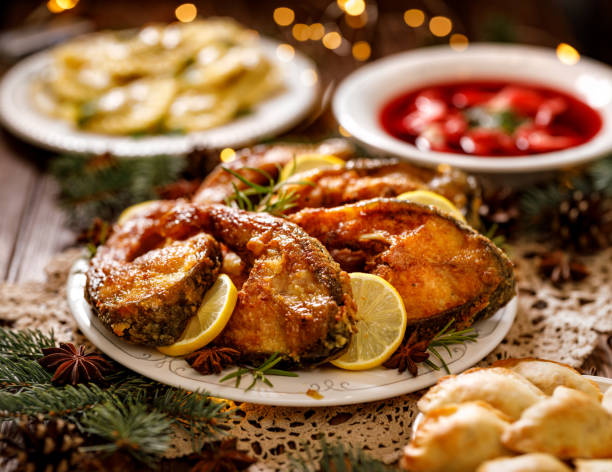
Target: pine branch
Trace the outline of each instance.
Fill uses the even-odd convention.
[[[118,159],[108,156],[93,156],[63,155],[52,161],[51,172],[56,178],[60,186],[59,202],[68,215],[68,222],[72,227],[87,228],[95,216],[107,221],[114,220],[120,211],[127,206],[146,200],[160,198],[155,189],[175,181],[188,165],[186,159],[178,156],[156,156],[141,158]]]
[[[609,197],[612,197],[612,156],[598,161],[591,166],[588,171],[588,174],[593,182],[594,189],[602,192]]]
[[[157,390],[151,400],[151,406],[158,411],[167,415],[180,427],[192,435],[193,439],[209,439],[219,434],[225,433],[227,429],[226,424],[231,415],[228,411],[229,406],[226,402],[213,400],[205,393],[189,392],[173,388],[168,388],[164,390]]]
[[[0,391],[7,391],[15,393],[26,389],[30,389],[46,385],[50,385],[51,374],[40,365],[37,361],[25,358],[9,358],[3,358],[0,364]]]
[[[14,331],[0,327],[0,359],[4,362],[5,358],[30,359],[36,359],[41,357],[42,348],[53,347],[56,342],[52,331],[48,334],[44,334],[38,330],[34,331],[30,330]]]
[[[128,399],[123,403],[114,398],[95,406],[86,413],[81,421],[83,431],[101,438],[105,441],[101,444],[82,448],[86,451],[111,453],[121,450],[130,454],[136,459],[148,465],[154,465],[166,451],[170,442],[172,432],[171,425],[172,421],[163,413],[156,411],[148,411],[147,406],[136,399]]]
[[[291,472],[390,472],[393,470],[380,461],[370,457],[361,450],[351,445],[345,445],[339,442],[329,444],[324,438],[320,441],[321,451],[321,458],[317,461],[315,458],[316,452],[312,450],[313,446],[309,444],[304,444],[304,454],[300,456],[291,456]]]

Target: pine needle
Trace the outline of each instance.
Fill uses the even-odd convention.
[[[292,377],[298,377],[297,373],[274,368],[282,359],[279,353],[274,353],[263,363],[258,367],[240,367],[236,370],[220,379],[220,382],[236,378],[235,386],[239,388],[243,376],[250,374],[252,377],[252,382],[245,390],[246,392],[250,390],[260,381],[271,387],[275,386],[271,382],[267,377],[267,375],[272,375]]]
[[[442,367],[449,375],[450,373],[449,367],[441,354],[436,348],[440,347],[445,349],[450,357],[452,357],[452,353],[448,346],[470,342],[477,342],[478,334],[472,327],[461,330],[449,329],[455,320],[451,319],[430,342],[427,349],[439,360]],[[440,367],[428,359],[424,362],[434,370],[440,370]]]

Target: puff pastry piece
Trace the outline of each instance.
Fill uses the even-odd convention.
[[[536,453],[531,454],[527,454],[515,457],[500,458],[485,462],[479,466],[476,472],[571,472],[571,469],[558,459],[548,454]]]
[[[612,386],[611,388],[610,386],[603,396],[602,403],[603,407],[609,412],[612,413]]]
[[[404,454],[400,462],[401,468],[413,472],[473,472],[478,465],[487,460],[509,454],[508,450],[501,444],[501,436],[504,430],[509,424],[508,419],[502,413],[483,402],[467,402],[467,403],[447,405],[430,411],[422,421],[409,444],[404,449]]]
[[[425,413],[446,404],[478,400],[488,403],[513,419],[518,419],[524,410],[534,404],[546,398],[542,391],[523,377],[508,369],[499,367],[485,369],[481,368],[470,369],[459,375],[445,376],[418,401],[418,408]]]
[[[543,391],[546,395],[552,395],[556,387],[563,386],[581,391],[598,401],[603,397],[597,384],[581,375],[580,373],[568,365],[547,360],[542,360],[530,358],[523,359],[508,359],[496,362],[492,365],[495,367],[505,367],[523,376]]]
[[[575,458],[612,458],[612,414],[605,410],[601,404],[582,392],[561,386],[555,390],[553,395],[525,410],[520,419],[511,425],[503,434],[503,442],[509,449],[520,452],[545,452],[564,459]]]
[[[612,459],[604,459],[600,460],[577,460],[574,462],[575,468],[575,472],[608,472],[612,471]]]

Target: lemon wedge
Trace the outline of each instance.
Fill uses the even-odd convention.
[[[119,217],[117,221],[118,224],[121,224],[149,206],[153,203],[158,202],[155,200],[147,200],[149,201],[144,201],[130,206],[123,210]]]
[[[172,356],[179,356],[187,354],[203,347],[209,343],[220,334],[232,315],[237,299],[237,289],[229,277],[225,274],[221,274],[213,285],[206,293],[196,315],[190,319],[185,330],[179,339],[172,345],[156,347],[160,352]]]
[[[380,276],[364,273],[350,273],[353,296],[357,306],[357,331],[352,338],[347,351],[340,357],[330,362],[337,367],[349,370],[367,370],[378,366],[388,360],[401,343],[405,333],[407,322],[407,316],[402,298],[394,287]]]
[[[344,166],[346,161],[333,155],[312,153],[314,154],[303,154],[298,156],[293,160],[285,165],[281,171],[279,181],[285,181],[294,174],[296,174],[315,169],[322,169],[337,166]]]
[[[428,190],[416,190],[401,194],[395,198],[397,199],[433,206],[442,212],[466,224],[468,223],[463,215],[451,201],[439,194]]]

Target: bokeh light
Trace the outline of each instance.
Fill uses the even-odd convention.
[[[345,2],[344,9],[349,15],[356,16],[361,15],[365,10],[366,5],[364,0],[349,0]]]
[[[325,33],[325,27],[320,23],[315,23],[311,25],[310,26],[309,30],[310,34],[310,39],[313,40],[318,40],[322,39]]]
[[[407,25],[413,27],[419,27],[424,23],[425,19],[425,15],[423,11],[419,9],[410,9],[404,12],[404,20]]]
[[[355,29],[363,28],[367,24],[368,20],[368,15],[366,10],[363,13],[357,16],[345,15],[345,20],[348,26]]]
[[[64,10],[67,10],[73,8],[77,5],[78,1],[79,0],[55,0],[56,5]]]
[[[365,61],[370,58],[371,52],[371,48],[368,42],[364,41],[358,41],[353,45],[352,50],[352,54],[355,59],[361,61]]]
[[[47,7],[50,12],[53,13],[59,13],[65,10],[57,4],[55,0],[49,0],[47,3]]]
[[[178,20],[183,23],[188,23],[192,21],[196,18],[197,14],[197,10],[196,6],[192,3],[186,3],[178,6],[175,10],[175,15]]]
[[[431,33],[435,36],[442,37],[446,36],[451,32],[452,28],[452,22],[449,18],[442,16],[436,16],[430,19],[429,26]]]
[[[556,52],[558,59],[563,63],[567,65],[573,65],[580,61],[580,55],[576,49],[570,45],[566,43],[560,43],[557,47]]]
[[[292,28],[292,34],[295,39],[299,41],[307,41],[311,36],[311,31],[309,26],[305,24],[301,23],[296,23]]]
[[[342,42],[342,38],[338,32],[331,32],[324,35],[322,40],[325,47],[329,49],[336,49],[340,46]]]
[[[469,44],[469,41],[466,35],[456,33],[451,36],[449,40],[449,44],[452,49],[456,51],[463,51],[467,49]]]
[[[294,11],[290,8],[284,7],[279,7],[274,10],[273,14],[273,18],[276,23],[281,26],[287,26],[294,22],[295,15]]]
[[[280,44],[276,50],[276,54],[279,60],[284,62],[288,62],[292,60],[295,54],[295,50],[291,45],[287,44]]]
[[[233,161],[236,157],[236,153],[234,149],[230,148],[224,148],[220,153],[220,160],[223,162],[229,162]]]

